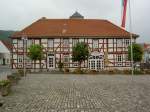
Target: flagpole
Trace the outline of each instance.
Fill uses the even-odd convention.
[[[131,48],[130,46],[131,50],[131,69],[132,73],[131,73],[133,77],[134,73],[134,69],[133,60],[133,41],[132,28],[132,23],[131,10],[131,4],[130,0],[129,0],[128,4],[129,2],[129,24],[130,34],[130,38]]]

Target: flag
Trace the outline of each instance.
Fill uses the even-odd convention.
[[[122,7],[123,11],[122,16],[122,22],[121,26],[124,28],[125,28],[126,22],[126,18],[127,6],[127,0],[122,0]]]

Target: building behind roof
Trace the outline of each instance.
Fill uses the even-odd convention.
[[[10,65],[10,57],[11,47],[10,43],[9,43],[6,41],[0,41],[0,65]]]

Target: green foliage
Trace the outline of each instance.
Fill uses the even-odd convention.
[[[76,69],[74,69],[73,73],[76,74],[85,74],[84,70],[82,70],[78,68]]]
[[[140,62],[142,60],[143,54],[143,50],[141,46],[137,44],[133,44],[133,61],[136,62]],[[129,46],[128,49],[128,59],[131,60],[131,46]]]
[[[34,61],[43,59],[44,58],[43,51],[43,47],[39,45],[35,44],[32,44],[29,48],[29,54],[28,55],[30,59]]]
[[[14,31],[8,31],[0,30],[0,40],[5,40],[10,43],[11,43],[11,39],[8,37],[14,33],[16,32]]]
[[[73,56],[73,61],[78,61],[81,66],[82,61],[87,60],[89,56],[89,54],[88,45],[82,42],[81,43],[77,43],[76,46],[73,47],[73,53],[72,58]]]
[[[0,87],[4,87],[10,85],[10,81],[8,80],[3,80],[1,81],[0,82]]]

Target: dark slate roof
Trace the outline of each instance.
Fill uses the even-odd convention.
[[[70,15],[70,19],[84,19],[84,15],[83,17],[80,13],[76,11],[71,17]]]

